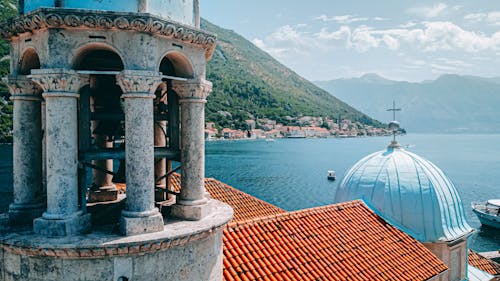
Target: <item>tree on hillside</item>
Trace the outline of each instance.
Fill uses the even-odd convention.
[[[12,103],[8,99],[9,94],[6,85],[0,82],[0,143],[8,142],[12,142]],[[9,44],[7,40],[0,39],[0,77],[4,77],[10,72],[9,67],[10,67],[9,52]],[[0,0],[0,22],[8,19],[14,17],[17,13],[16,1],[12,0]]]

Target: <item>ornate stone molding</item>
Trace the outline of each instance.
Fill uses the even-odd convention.
[[[28,76],[44,91],[44,94],[56,93],[58,94],[67,93],[71,93],[75,94],[79,91],[81,87],[90,82],[88,75],[82,75],[77,73],[76,71],[64,69],[38,69],[36,70],[32,70],[32,74]]]
[[[204,79],[198,80],[189,80],[185,82],[181,81],[173,81],[172,83],[173,89],[178,95],[181,99],[201,100],[205,100],[208,96],[212,90],[212,83]]]
[[[128,97],[133,97],[154,98],[154,93],[157,88],[161,82],[161,73],[157,72],[150,71],[146,71],[124,70],[117,75],[117,83],[125,94],[121,97],[127,98]]]
[[[42,92],[42,89],[30,79],[27,76],[21,75],[16,76],[10,75],[6,78],[1,80],[8,86],[10,94],[14,97],[15,96],[29,97],[36,98],[40,99],[40,96]]]
[[[183,237],[177,237],[173,239],[161,239],[157,240],[140,242],[117,244],[107,246],[105,245],[85,247],[72,246],[64,247],[33,247],[29,245],[20,245],[19,241],[0,241],[0,250],[13,253],[18,255],[36,257],[78,258],[94,258],[120,256],[142,255],[159,251],[164,251],[171,248],[182,246],[186,244],[212,236],[214,232],[221,231],[224,226],[217,226],[205,231],[191,234]]]
[[[14,36],[25,33],[32,33],[40,29],[62,28],[120,30],[129,30],[153,34],[181,41],[187,43],[199,46],[205,50],[205,55],[208,60],[211,58],[215,49],[216,37],[214,34],[193,27],[143,13],[129,13],[98,11],[89,11],[78,9],[64,9],[42,8],[25,15],[22,15],[8,21],[1,23],[0,33],[0,37],[8,39]]]

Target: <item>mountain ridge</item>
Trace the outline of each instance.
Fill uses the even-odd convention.
[[[387,79],[382,83],[378,81],[368,81],[364,77],[345,79],[337,79],[325,81],[315,81],[314,83],[350,104],[355,108],[379,120],[388,121],[392,117],[385,111],[394,101],[404,110],[397,116],[408,132],[437,133],[495,133],[500,132],[500,114],[496,107],[500,102],[500,77],[482,77],[469,75],[443,74],[435,79],[419,82],[396,81]]]

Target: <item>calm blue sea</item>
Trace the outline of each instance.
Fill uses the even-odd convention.
[[[337,186],[346,170],[365,155],[385,148],[390,141],[390,137],[375,137],[369,138],[337,139],[284,139],[273,142],[259,141],[227,141],[211,142],[206,144],[206,176],[216,178],[254,196],[290,211],[334,203],[333,199]],[[398,138],[401,144],[407,145],[409,150],[435,163],[453,180],[462,198],[469,223],[477,230],[470,240],[470,247],[478,251],[491,251],[500,249],[500,231],[481,229],[480,223],[470,209],[470,202],[500,197],[500,135],[445,135],[412,134]],[[12,184],[12,146],[0,146],[0,191],[9,191]],[[326,171],[336,170],[339,180],[333,182],[326,180]],[[0,193],[3,198],[7,193]]]
[[[336,188],[347,169],[367,154],[384,149],[390,143],[391,137],[375,137],[371,138],[337,139],[284,139],[273,142],[259,141],[225,141],[206,143],[206,176],[216,178],[257,197],[289,211],[333,203]],[[454,182],[461,196],[469,223],[478,230],[470,239],[470,247],[478,251],[491,251],[500,249],[500,231],[481,229],[480,224],[470,207],[470,202],[500,197],[500,135],[441,135],[411,134],[398,138],[401,144],[409,146],[407,149],[431,161],[441,168]],[[327,170],[336,170],[339,180],[332,182],[326,179]]]

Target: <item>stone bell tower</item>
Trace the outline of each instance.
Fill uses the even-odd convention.
[[[0,35],[11,42],[11,74],[7,80],[14,104],[14,164],[13,201],[2,220],[7,225],[0,241],[0,280],[170,280],[222,280],[222,229],[232,216],[231,207],[210,198],[204,187],[204,107],[213,84],[205,80],[206,64],[215,49],[216,36],[200,29],[199,0],[59,0],[25,1],[19,0],[19,17],[1,24]],[[169,175],[178,170],[182,171],[180,192],[169,185]]]

